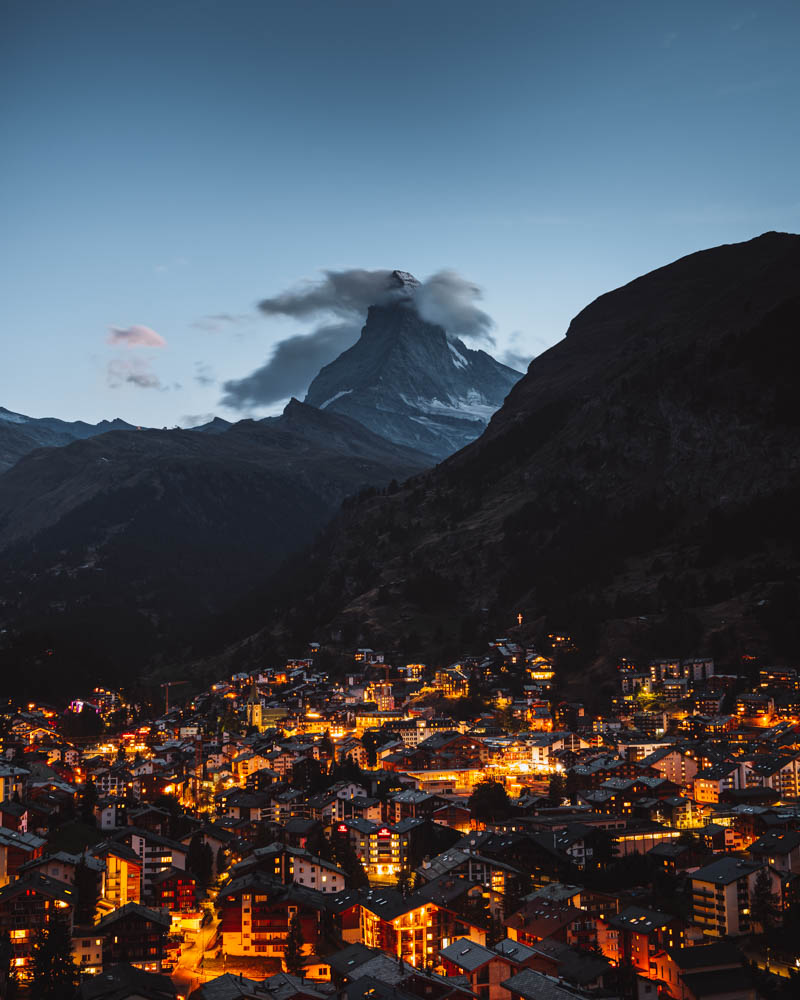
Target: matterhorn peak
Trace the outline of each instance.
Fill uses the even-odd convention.
[[[386,297],[370,309],[359,340],[319,372],[309,387],[305,400],[309,406],[351,418],[378,435],[441,460],[478,437],[521,374],[497,362],[485,352],[469,348],[457,337],[449,336],[442,324],[427,321],[419,313],[417,302],[422,285],[411,273],[394,269],[388,276]]]
[[[410,272],[399,270],[392,270],[389,280],[391,289],[397,289],[410,295],[419,288],[421,283]]]

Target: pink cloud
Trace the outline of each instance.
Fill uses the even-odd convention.
[[[126,328],[122,328],[114,326],[109,327],[108,343],[114,345],[123,345],[129,347],[141,347],[162,348],[166,346],[167,342],[160,334],[148,327],[136,324]]]

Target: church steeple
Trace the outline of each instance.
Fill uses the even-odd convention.
[[[263,713],[261,699],[254,679],[253,680],[247,702],[246,707],[247,723],[248,727],[256,727],[260,732],[263,728]]]

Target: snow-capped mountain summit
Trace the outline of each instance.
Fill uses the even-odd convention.
[[[441,460],[477,438],[522,374],[501,364],[484,351],[469,349],[460,339],[448,335],[441,326],[422,320],[412,298],[420,283],[408,272],[392,271],[391,281],[402,293],[384,304],[371,306],[358,342],[321,370],[309,388],[304,401],[313,406],[346,415],[393,442],[413,447]]]
[[[396,288],[411,294],[419,288],[421,283],[413,275],[408,272],[400,270],[392,270],[389,280],[389,284],[391,288]]]

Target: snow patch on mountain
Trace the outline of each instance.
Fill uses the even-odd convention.
[[[453,363],[456,368],[464,368],[468,367],[468,363],[466,359],[458,350],[452,342],[448,340],[448,347],[453,357]]]
[[[332,396],[320,405],[319,409],[324,409],[336,400],[353,392],[353,389],[346,389],[338,392]]]
[[[435,397],[430,399],[401,397],[408,406],[423,413],[433,416],[449,416],[480,420],[487,424],[497,407],[488,402],[476,392],[471,392],[465,397],[450,397],[446,400],[441,400]]]

